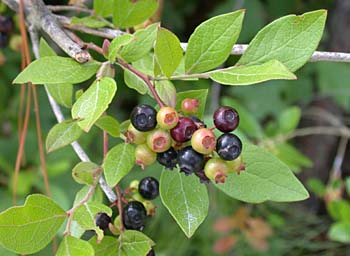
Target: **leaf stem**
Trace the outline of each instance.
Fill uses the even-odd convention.
[[[194,74],[188,74],[172,76],[169,78],[163,76],[159,77],[152,77],[151,79],[156,81],[167,80],[179,80],[194,79],[198,78],[199,79],[208,79],[211,72],[204,72],[206,73]]]

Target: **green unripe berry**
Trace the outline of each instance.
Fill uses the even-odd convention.
[[[240,172],[245,170],[245,166],[243,162],[242,161],[242,156],[240,155],[239,157],[231,161],[226,161],[227,166],[228,164],[229,169],[229,173],[236,173],[240,174]]]
[[[165,129],[169,130],[176,126],[179,120],[178,114],[176,110],[174,108],[168,107],[162,107],[158,112],[156,117],[158,125],[162,128]]]
[[[214,133],[209,129],[205,128],[201,128],[194,132],[191,139],[191,144],[194,150],[202,154],[209,154],[214,151],[216,144],[216,139]]]
[[[204,169],[205,174],[208,178],[216,183],[224,183],[227,176],[227,173],[229,173],[229,168],[225,161],[219,158],[213,158],[209,160],[206,162]]]
[[[147,144],[150,149],[155,152],[160,153],[158,152],[163,152],[167,150],[171,147],[172,141],[170,134],[166,131],[161,129],[155,129],[148,134],[147,139]]]
[[[146,144],[140,144],[142,145],[138,145],[135,150],[135,163],[141,166],[142,170],[143,169],[147,166],[155,162],[157,156],[155,152],[150,149]]]
[[[148,132],[144,132],[138,131],[130,122],[130,124],[126,133],[125,134],[127,143],[142,144],[146,142],[146,140]]]

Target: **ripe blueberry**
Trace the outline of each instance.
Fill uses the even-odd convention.
[[[104,231],[108,230],[109,223],[111,223],[111,221],[112,221],[110,216],[109,216],[105,213],[98,213],[95,218],[95,220],[96,226],[100,228],[100,229]]]
[[[176,150],[172,147],[171,146],[168,150],[160,153],[157,153],[157,160],[159,163],[167,168],[172,170],[177,164],[177,158],[178,154]]]
[[[240,154],[242,150],[242,144],[241,140],[237,136],[233,134],[225,133],[220,136],[217,140],[216,146],[216,150],[219,155],[223,160],[230,161],[236,159]]]
[[[126,229],[139,230],[143,230],[146,218],[146,210],[144,206],[141,202],[135,201],[131,201],[126,205],[124,206],[122,214],[123,218],[123,223]]]
[[[156,117],[158,125],[162,128],[165,129],[171,129],[177,125],[179,119],[178,114],[174,108],[168,107],[162,107],[158,112]]]
[[[181,103],[181,108],[182,112],[186,113],[187,114],[193,114],[198,110],[199,106],[199,100],[197,99],[185,98]]]
[[[195,172],[195,174],[198,178],[199,176],[200,183],[208,183],[206,184],[210,183],[210,179],[206,176],[204,171],[203,169],[197,172]]]
[[[155,152],[163,152],[167,150],[171,147],[172,140],[170,135],[169,132],[161,129],[155,129],[148,134],[147,139],[147,144],[149,148]]]
[[[204,122],[195,116],[188,116],[188,118],[190,118],[195,124],[197,128],[197,129],[202,128],[206,128],[207,126]]]
[[[155,252],[153,248],[148,252],[149,253],[145,256],[155,256]]]
[[[209,160],[208,160],[204,168],[205,175],[211,180],[215,181],[215,183],[224,183],[227,176],[228,171],[229,173],[229,168],[225,161],[219,158],[213,158]]]
[[[156,161],[156,153],[149,148],[146,144],[140,144],[142,145],[138,145],[135,150],[135,163],[141,166],[142,169]]]
[[[157,180],[155,178],[151,177],[146,177],[142,179],[139,184],[138,189],[139,192],[144,199],[151,200],[155,199],[159,194],[159,184]]]
[[[178,154],[178,164],[181,172],[183,172],[187,175],[189,175],[194,172],[199,172],[203,168],[205,160],[204,155],[201,154],[195,151],[191,146],[187,146],[179,151]]]
[[[230,107],[226,106],[225,106],[218,108],[213,115],[214,123],[217,129],[223,132],[230,132],[237,128],[237,127],[239,123],[239,117],[238,112],[234,109]]]
[[[155,128],[157,124],[156,117],[157,112],[154,108],[148,105],[144,104],[135,107],[131,113],[130,119],[132,124],[137,130],[142,131],[149,131]]]
[[[202,154],[208,154],[212,152],[215,148],[216,144],[216,139],[214,133],[209,129],[205,128],[201,128],[201,129],[195,131],[191,139],[191,144],[194,150]]]
[[[4,16],[0,16],[0,32],[9,33],[11,33],[14,28],[14,23],[11,17]]]
[[[190,140],[193,134],[197,128],[195,124],[190,118],[186,117],[180,117],[179,120],[178,124],[172,129],[171,130],[171,135],[173,139],[177,142],[181,142],[179,143],[185,142]]]
[[[8,39],[8,34],[4,32],[0,32],[0,48],[5,48],[7,46],[9,38]]]

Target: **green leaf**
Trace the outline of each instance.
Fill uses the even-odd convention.
[[[239,200],[251,203],[260,203],[268,200],[280,202],[288,202],[304,200],[310,196],[304,187],[287,166],[271,153],[264,149],[245,142],[243,148],[242,157],[246,167],[246,170],[240,173],[240,175],[234,174],[229,175],[224,184],[215,184],[218,188],[228,195]]]
[[[131,145],[126,143],[122,143],[112,148],[107,154],[103,164],[105,178],[108,186],[113,187],[126,175],[127,175],[134,165],[135,159],[135,148]]]
[[[350,202],[348,202],[342,199],[335,201],[331,201],[327,206],[328,211],[330,215],[334,220],[344,222],[350,222],[350,217],[349,219],[350,213]]]
[[[181,109],[181,101],[187,98],[198,99],[199,101],[199,107],[195,115],[199,118],[202,118],[204,114],[206,102],[208,91],[207,89],[203,89],[199,90],[190,90],[182,92],[177,93],[176,100],[176,110],[180,111]]]
[[[100,66],[98,62],[92,61],[82,64],[79,63],[70,58],[55,56],[51,56],[49,57],[43,57],[34,61],[16,77],[13,83],[17,84],[31,82],[34,84],[50,84],[67,83],[74,84],[82,82],[92,77],[97,71]]]
[[[332,225],[328,233],[329,238],[332,240],[339,242],[346,243],[350,243],[350,223],[336,222],[338,223],[332,224]]]
[[[82,184],[92,185],[96,183],[102,171],[101,167],[96,164],[92,162],[80,162],[73,168],[72,173],[72,175],[74,179],[77,183]]]
[[[325,195],[326,191],[326,187],[325,184],[323,184],[321,180],[314,178],[310,178],[312,179],[308,179],[307,183],[307,187],[308,187],[310,191],[317,195],[317,196],[321,198]]]
[[[176,89],[172,82],[167,80],[162,81],[156,82],[155,87],[156,91],[161,99],[167,106],[174,107],[176,106]]]
[[[73,25],[82,25],[86,27],[95,28],[99,28],[104,27],[107,25],[109,25],[104,21],[100,20],[93,16],[88,16],[86,17],[81,17],[83,18],[76,17],[72,17],[70,23]]]
[[[53,238],[64,221],[66,217],[65,211],[49,198],[43,195],[37,194],[28,196],[23,206],[16,206],[8,209],[0,214],[0,245],[11,251],[21,254],[32,254],[44,248]]]
[[[119,123],[117,120],[110,116],[106,115],[105,116],[101,116],[96,122],[95,125],[99,127],[101,129],[105,131],[110,135],[114,137],[119,137],[120,134]]]
[[[139,24],[143,22],[153,15],[157,9],[158,5],[158,0],[140,0],[136,1],[124,0],[114,0],[113,22],[117,28],[125,28],[132,27]]]
[[[93,230],[96,232],[98,241],[99,239],[100,241],[103,237],[104,232],[100,228],[96,226],[95,222],[95,218],[98,213],[103,212],[107,214],[108,216],[112,216],[112,209],[105,205],[101,203],[95,202],[87,202],[89,203],[85,203],[79,207],[77,209],[74,214],[73,219],[78,225],[86,230]]]
[[[319,10],[317,11],[309,12],[299,16],[293,15],[289,15],[276,20],[271,23],[258,32],[258,33],[250,43],[247,49],[239,61],[237,65],[253,65],[262,64],[270,60],[275,59],[279,61],[291,71],[294,72],[306,63],[316,49],[322,36],[327,14],[327,10]]]
[[[112,14],[113,8],[113,6],[114,0],[94,0],[93,3],[93,7],[95,11],[96,14],[103,17],[107,17]]]
[[[160,194],[162,202],[176,221],[187,237],[191,237],[199,226],[204,220],[207,215],[209,206],[209,202],[207,190],[205,185],[199,183],[198,179],[195,175],[186,176],[177,169],[171,172],[167,170],[163,170],[160,181]]]
[[[78,119],[83,120],[78,122],[78,125],[86,132],[88,132],[95,122],[104,112],[108,107],[112,100],[117,90],[117,86],[115,81],[112,78],[104,77],[99,80],[95,81],[74,104],[72,108],[72,115],[73,119]]]
[[[133,73],[127,70],[124,70],[124,80],[126,85],[130,88],[135,90],[139,93],[143,95],[147,93],[149,90],[145,82],[140,78]]]
[[[113,39],[109,47],[109,53],[108,58],[111,63],[114,63],[116,59],[119,55],[119,53],[122,48],[133,40],[133,35],[129,34],[123,34],[125,35],[118,36]]]
[[[45,85],[50,94],[54,99],[57,103],[65,107],[70,108],[72,105],[73,85],[69,83],[65,83],[63,84],[49,84]],[[40,40],[39,52],[41,57],[56,56],[55,52],[42,37]]]
[[[62,241],[57,251],[56,256],[78,256],[76,255],[83,256],[94,256],[95,254],[94,250],[91,244],[90,244],[86,241],[70,236],[65,236]]]
[[[93,246],[96,255],[113,256],[117,255],[118,256],[135,256],[146,255],[151,249],[154,244],[154,242],[144,234],[140,232],[132,230],[126,230],[123,234],[123,236],[120,236],[119,239],[110,236],[106,236],[99,244],[94,236],[89,242]]]
[[[280,79],[284,79],[289,80],[296,79],[296,77],[293,73],[289,72],[287,68],[280,63],[280,62],[276,60],[272,60],[260,65],[244,66],[236,66],[211,72],[209,76],[211,79],[219,83],[227,85],[248,85],[262,82],[270,80]]]
[[[133,41],[126,45],[121,49],[120,54],[121,58],[125,60],[127,62],[133,62],[138,60],[145,56],[146,54],[150,52],[156,39],[157,33],[157,29],[159,25],[159,23],[155,23],[155,24],[150,25],[144,29],[137,30],[133,35],[134,39]]]
[[[297,127],[299,123],[301,116],[301,110],[299,107],[293,106],[295,107],[290,107],[283,111],[278,117],[279,130],[283,133],[288,133],[294,131]]]
[[[78,139],[82,133],[82,129],[78,126],[77,121],[68,120],[57,124],[50,130],[46,139],[46,148],[48,152],[52,152],[58,149],[70,144]]]
[[[183,55],[183,51],[180,45],[179,39],[170,31],[164,28],[158,28],[157,37],[154,50],[156,60],[159,65],[162,72],[165,76],[170,77],[176,69],[180,63]]]
[[[228,57],[240,33],[245,10],[240,10],[238,11],[214,17],[204,22],[198,26],[190,37],[185,55],[185,65],[186,73],[200,73],[215,68],[224,62]]]

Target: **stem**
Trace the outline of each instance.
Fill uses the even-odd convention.
[[[150,81],[150,77],[145,74],[141,72],[136,69],[131,65],[127,63],[122,60],[118,59],[118,63],[124,68],[128,70],[133,73],[140,78],[146,83],[152,94],[155,99],[160,107],[165,107],[165,105],[160,98],[154,87]]]
[[[120,227],[119,227],[121,234],[123,233],[124,229],[123,219],[122,212],[123,211],[122,204],[122,195],[119,185],[116,185],[115,189],[116,191],[118,200],[117,201],[117,206],[119,214],[120,222]]]
[[[95,14],[94,13],[94,11],[83,7],[75,6],[70,6],[72,5],[66,6],[61,6],[51,5],[47,5],[47,8],[52,11],[54,12],[67,11],[71,11],[87,13],[91,15]]]

